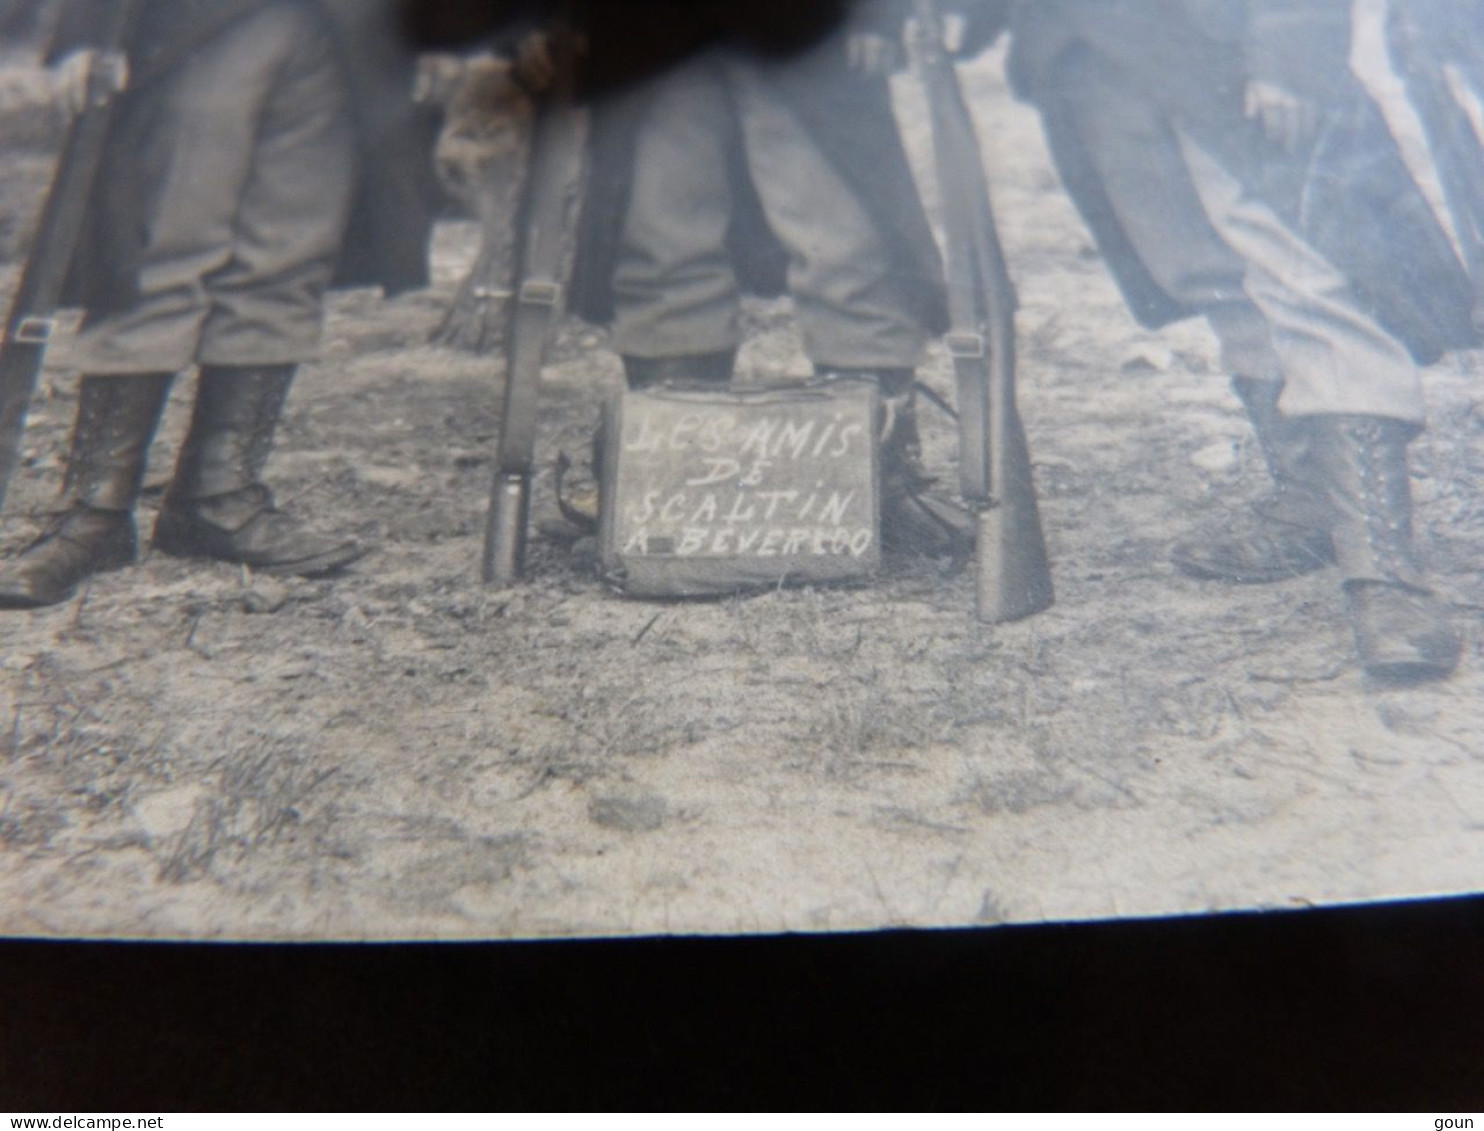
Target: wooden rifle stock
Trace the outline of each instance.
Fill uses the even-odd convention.
[[[1026,438],[1017,407],[1015,384],[1015,293],[996,228],[973,121],[943,41],[942,21],[934,0],[915,0],[916,64],[928,103],[946,240],[946,264],[951,330],[945,341],[956,370],[962,494],[977,514],[977,606],[979,619],[993,624],[1021,619],[1051,606],[1054,596]]]
[[[573,62],[570,39],[558,41],[557,84],[542,100],[533,123],[526,184],[517,217],[517,280],[514,309],[507,340],[506,379],[496,475],[487,520],[482,569],[485,584],[511,585],[523,576],[528,525],[540,376],[546,351],[564,305],[563,279],[567,240],[580,193],[586,142],[583,114],[573,98]]]
[[[88,78],[86,105],[73,122],[63,146],[22,275],[5,322],[0,349],[0,505],[4,499],[19,456],[27,409],[44,363],[44,358],[104,153],[116,103],[116,92],[102,67],[95,65]],[[119,0],[109,7],[109,23],[103,30],[98,49],[103,55],[122,51],[142,0]]]

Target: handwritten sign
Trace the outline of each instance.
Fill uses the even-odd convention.
[[[625,393],[609,406],[605,419],[602,550],[605,573],[624,591],[643,596],[699,596],[780,583],[835,582],[871,576],[880,563],[875,388],[865,383],[842,382],[786,388],[716,391],[668,389]]]

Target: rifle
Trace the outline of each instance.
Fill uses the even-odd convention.
[[[1466,268],[1474,285],[1473,323],[1477,332],[1484,333],[1484,147],[1466,111],[1454,95],[1444,60],[1436,53],[1442,34],[1430,38],[1413,21],[1415,16],[1403,5],[1392,13],[1390,31],[1392,48],[1409,97],[1424,128]],[[1484,40],[1475,50],[1484,51]]]
[[[976,593],[978,617],[987,623],[1019,620],[1051,606],[1054,597],[1026,438],[1016,403],[1014,314],[1017,300],[997,232],[973,121],[944,43],[942,20],[934,0],[914,0],[917,71],[927,98],[946,239],[947,286],[951,329],[944,342],[955,367],[960,443],[961,494],[977,515]]]
[[[3,501],[18,458],[27,408],[41,372],[46,348],[55,329],[55,312],[61,300],[114,115],[117,94],[102,67],[94,66],[88,76],[86,105],[73,122],[59,159],[28,257],[6,321],[0,348],[0,505]],[[109,6],[98,49],[102,55],[122,51],[144,0],[119,0]]]
[[[545,354],[564,304],[563,271],[567,234],[579,199],[585,156],[585,122],[574,96],[575,69],[570,33],[554,32],[556,84],[542,100],[533,123],[526,185],[516,217],[518,286],[507,343],[507,364],[498,460],[486,528],[482,572],[485,584],[510,585],[521,578],[524,568],[540,376]]]

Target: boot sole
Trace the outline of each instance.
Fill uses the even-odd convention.
[[[85,581],[93,577],[127,568],[136,562],[132,557],[127,561],[106,564],[92,570],[87,576],[66,589],[45,594],[0,588],[0,611],[19,611],[49,608],[64,604],[75,597]]]
[[[336,572],[366,556],[370,548],[349,540],[329,550],[300,559],[266,561],[235,553],[228,547],[213,547],[214,538],[203,536],[188,519],[184,521],[165,510],[157,519],[151,539],[151,548],[171,557],[180,559],[218,561],[245,566],[254,571],[270,575],[315,577]]]
[[[1361,666],[1367,675],[1379,681],[1395,684],[1410,684],[1446,678],[1455,672],[1462,657],[1463,645],[1462,636],[1455,634],[1446,636],[1433,632],[1430,639],[1393,644],[1389,647],[1380,647],[1357,638],[1356,644]]]
[[[358,546],[348,546],[340,550],[324,553],[298,562],[256,566],[249,562],[241,563],[256,571],[270,575],[285,576],[317,577],[337,573],[368,555],[370,548]]]
[[[58,596],[48,597],[41,597],[34,595],[0,591],[0,610],[9,611],[35,610],[64,604],[76,594],[76,586],[71,590]]]
[[[1427,594],[1396,593],[1394,587],[1354,581],[1345,583],[1346,614],[1351,623],[1357,656],[1365,673],[1379,681],[1395,684],[1408,684],[1446,678],[1456,670],[1464,649],[1464,637],[1452,623],[1447,604]]]
[[[337,572],[365,557],[370,552],[368,547],[349,545],[311,557],[290,562],[259,562],[232,555],[213,553],[198,546],[181,546],[157,537],[151,548],[168,556],[184,560],[197,560],[216,561],[245,566],[255,572],[278,576],[292,576],[315,577]]]

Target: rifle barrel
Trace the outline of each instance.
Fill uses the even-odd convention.
[[[73,123],[62,148],[24,269],[4,324],[4,337],[0,344],[0,506],[4,499],[19,456],[27,408],[42,370],[54,314],[61,301],[111,127],[116,100],[110,80],[95,66],[88,78],[86,104]],[[142,0],[120,0],[110,7],[111,20],[103,32],[101,48],[105,53],[122,49]]]
[[[946,238],[947,282],[952,329],[947,342],[957,375],[960,431],[960,480],[965,499],[979,512],[976,551],[978,616],[993,624],[1017,620],[1049,607],[1054,595],[1026,440],[1015,396],[1015,293],[996,226],[973,119],[953,65],[942,43],[942,23],[933,0],[917,0],[919,70],[929,107]]]
[[[540,376],[550,338],[558,323],[564,306],[563,264],[566,241],[579,200],[586,141],[583,113],[571,95],[572,63],[568,58],[560,70],[563,84],[540,105],[532,130],[528,177],[517,219],[519,280],[508,338],[504,395],[496,474],[487,517],[481,576],[486,584],[512,585],[523,577],[537,426]]]

